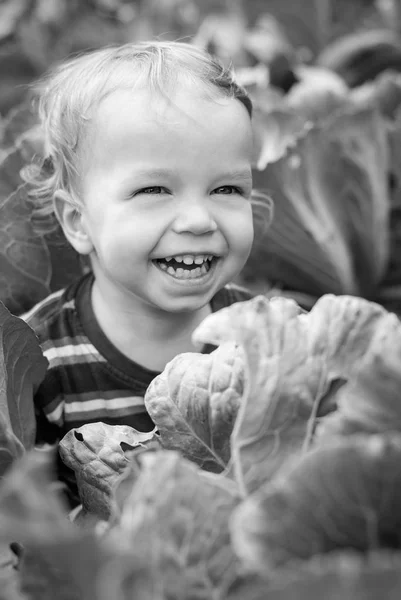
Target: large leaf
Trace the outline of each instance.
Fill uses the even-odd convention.
[[[236,550],[248,569],[267,575],[271,571],[296,559],[307,559],[316,554],[352,548],[364,553],[379,548],[401,548],[401,473],[399,467],[401,456],[401,436],[353,436],[338,443],[319,448],[303,456],[297,465],[281,472],[273,481],[245,500],[234,512],[232,524],[233,542]]]
[[[0,152],[0,299],[14,314],[20,314],[30,308],[52,291],[60,289],[82,274],[82,270],[77,253],[69,246],[60,231],[53,225],[53,231],[41,231],[34,222],[34,201],[28,195],[28,185],[24,184],[20,174],[22,168],[28,164],[35,156],[35,162],[39,164],[43,153],[43,144],[42,135],[36,124],[36,120],[28,105],[24,104],[12,112],[0,125],[0,143],[4,150]]]
[[[217,344],[235,340],[243,346],[247,365],[245,390],[231,439],[235,474],[243,493],[251,492],[268,480],[289,460],[295,460],[310,447],[319,410],[330,393],[334,382],[347,379],[358,366],[375,333],[388,314],[382,307],[359,298],[326,296],[320,299],[309,314],[305,314],[294,301],[282,298],[269,300],[260,296],[249,301],[235,304],[207,317],[194,333],[195,342]]]
[[[145,405],[160,434],[160,439],[164,448],[178,450],[186,457],[208,471],[219,472],[224,470],[230,459],[230,437],[243,393],[244,386],[243,359],[242,351],[234,344],[228,342],[210,354],[185,353],[178,356],[167,365],[162,374],[155,378],[148,388],[145,397]]]
[[[339,179],[343,185],[340,189],[344,197],[345,216],[344,220],[348,243],[353,256],[353,265],[360,295],[372,298],[386,270],[389,256],[389,227],[391,203],[388,187],[388,171],[390,158],[388,150],[386,130],[383,118],[376,109],[347,111],[330,121],[329,134],[331,141],[339,150],[341,167],[338,172],[338,178],[345,172],[344,179]],[[332,201],[337,198],[334,194]]]
[[[105,520],[109,518],[112,509],[111,502],[113,489],[118,479],[130,463],[126,452],[138,447],[157,444],[154,431],[148,432],[140,432],[128,426],[120,425],[113,426],[100,422],[84,425],[67,433],[59,443],[59,452],[64,463],[75,471],[81,501],[85,510]]]
[[[302,135],[280,160],[267,166],[263,172],[254,171],[254,187],[267,191],[275,203],[275,219],[263,238],[255,244],[244,272],[286,288],[318,296],[327,293],[354,294],[372,298],[387,266],[389,247],[388,225],[390,206],[387,181],[388,164],[386,134],[382,117],[372,108],[339,113]]]
[[[30,600],[44,600],[56,598],[63,600],[95,600],[99,598],[97,590],[97,578],[99,573],[110,560],[111,546],[99,542],[91,532],[81,531],[69,522],[65,508],[56,494],[51,483],[53,455],[48,451],[31,451],[20,461],[16,463],[0,484],[0,537],[2,541],[23,543],[23,547],[18,576],[22,589]]]
[[[401,592],[401,554],[383,551],[379,552],[373,552],[365,558],[355,553],[345,551],[324,556],[318,556],[310,561],[298,565],[294,565],[278,573],[268,582],[261,579],[250,579],[239,586],[228,595],[227,600],[294,600],[351,600],[378,600],[382,598],[389,600],[398,600]]]
[[[0,483],[0,540],[8,542],[17,541],[24,544],[36,543],[49,541],[57,535],[67,535],[73,530],[66,517],[66,509],[51,488],[53,450],[32,450],[16,462]]]
[[[0,166],[0,299],[13,313],[20,314],[29,309],[52,291],[60,289],[83,273],[77,254],[66,243],[59,232],[55,231],[46,236],[38,233],[32,219],[32,204],[27,194],[27,186],[18,182],[14,175],[16,169],[20,168],[19,159],[19,151],[15,150],[6,156]]]
[[[336,412],[324,418],[317,430],[317,441],[324,445],[332,436],[345,435],[356,432],[365,433],[380,433],[384,434],[391,431],[401,433],[401,321],[393,314],[389,314],[386,318],[382,319],[369,349],[362,361],[352,380],[339,391],[336,398],[338,408]]]
[[[16,176],[22,166],[22,161],[19,150],[15,150],[8,154],[0,165],[0,281],[1,299],[11,311],[18,314],[29,308],[35,303],[44,298],[50,291],[51,266],[47,247],[42,237],[34,230],[32,222],[32,207],[27,196],[26,188]]]
[[[177,452],[164,451],[141,454],[142,471],[124,505],[120,522],[114,533],[117,537],[128,536],[132,554],[140,557],[147,569],[154,594],[148,598],[173,598],[177,600],[195,600],[224,599],[226,591],[237,575],[238,564],[231,547],[228,523],[231,514],[239,499],[234,483],[220,476],[202,471],[194,464],[181,457]]]
[[[43,355],[36,337],[31,328],[22,320],[14,316],[0,303],[0,478],[11,464],[14,459],[22,455],[25,449],[31,449],[35,443],[36,425],[34,410],[33,397],[35,390],[44,378],[48,363],[47,359]]]

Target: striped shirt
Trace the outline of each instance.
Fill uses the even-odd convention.
[[[128,425],[140,431],[149,431],[155,427],[144,407],[144,394],[150,383],[159,373],[145,368],[126,357],[110,342],[98,325],[91,305],[91,287],[93,283],[93,274],[87,274],[64,290],[53,293],[21,317],[34,329],[44,354],[49,362],[47,373],[34,397],[37,420],[37,443],[55,443],[70,430],[88,423],[101,421],[113,425]],[[251,298],[251,293],[234,285],[228,285],[217,293],[210,303],[213,312],[239,301]],[[205,353],[214,347],[204,348]]]

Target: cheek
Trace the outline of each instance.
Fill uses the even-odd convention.
[[[252,246],[254,238],[254,223],[251,205],[249,203],[236,220],[236,225],[235,229],[233,228],[231,235],[231,241],[239,254],[248,256]]]
[[[247,260],[251,252],[254,240],[254,228],[252,219],[244,227],[244,231],[242,237],[243,240],[242,245],[242,254],[245,261]]]

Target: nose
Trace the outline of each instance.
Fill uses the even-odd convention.
[[[182,233],[189,232],[196,235],[201,235],[207,233],[212,232],[217,230],[217,224],[215,220],[211,206],[207,199],[197,198],[192,197],[191,199],[186,199],[179,203],[179,205],[174,223],[173,228],[176,233]]]

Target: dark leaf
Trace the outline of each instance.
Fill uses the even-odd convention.
[[[21,456],[25,449],[33,448],[36,431],[36,422],[34,412],[33,398],[35,390],[44,378],[48,362],[43,355],[36,337],[32,330],[23,320],[14,316],[0,303],[0,476],[2,476],[14,459]]]

